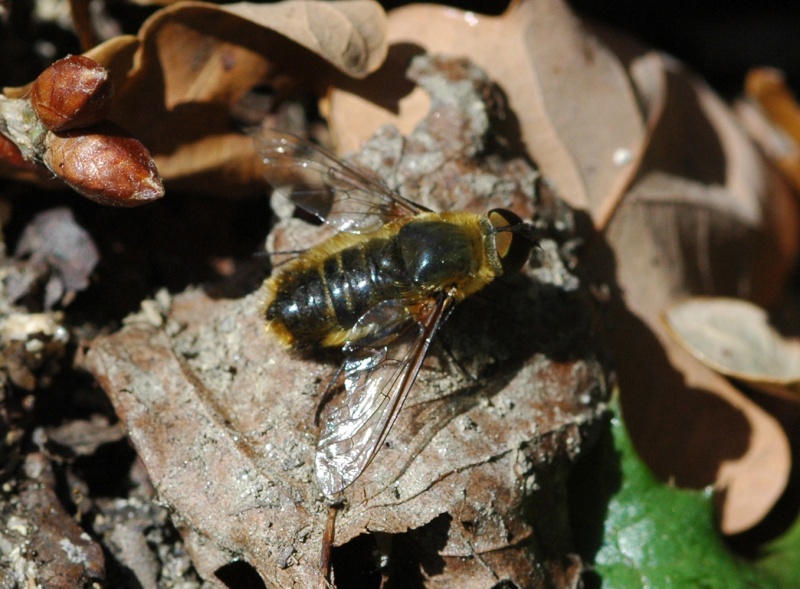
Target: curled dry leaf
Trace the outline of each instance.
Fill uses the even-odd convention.
[[[737,111],[743,123],[752,137],[792,184],[795,190],[800,190],[800,107],[788,86],[782,73],[772,68],[755,68],[748,73],[745,84],[746,100],[737,104]]]
[[[137,5],[144,6],[165,6],[177,3],[185,0],[131,0],[132,3]]]
[[[579,21],[561,0],[519,0],[498,18],[431,5],[409,6],[390,12],[388,27],[389,50],[386,65],[364,81],[344,81],[328,105],[333,134],[344,149],[353,149],[379,126],[390,123],[408,130],[424,115],[427,97],[403,79],[408,56],[425,51],[469,56],[495,79],[517,118],[508,124],[519,131],[519,153],[527,153],[563,199],[589,215],[596,231],[589,239],[582,258],[597,280],[613,284],[609,317],[627,418],[639,449],[660,475],[695,487],[717,482],[727,490],[722,523],[724,531],[737,532],[753,525],[768,511],[785,486],[790,466],[789,446],[778,423],[728,383],[675,347],[658,320],[662,309],[673,300],[695,294],[741,296],[765,303],[775,299],[794,262],[800,234],[797,205],[786,185],[770,171],[722,101],[708,87],[673,60],[614,33]],[[724,413],[741,425],[733,434],[715,424]]]
[[[126,80],[133,67],[134,61],[141,44],[139,38],[133,35],[121,35],[110,39],[86,52],[86,56],[103,65],[108,72],[110,85],[116,90],[120,88]],[[28,87],[21,88],[8,88],[4,89],[5,94],[12,97],[20,97],[20,93],[27,93]]]
[[[616,351],[622,390],[633,392],[622,397],[629,425],[642,453],[662,476],[671,476],[680,483],[698,486],[715,482],[726,490],[721,526],[728,533],[740,532],[756,524],[780,496],[787,481],[791,462],[787,439],[778,422],[723,379],[713,374],[677,347],[665,333],[658,316],[673,301],[693,295],[732,295],[766,302],[775,299],[791,269],[798,245],[797,206],[786,186],[770,170],[718,97],[674,62],[652,52],[633,61],[632,74],[649,107],[647,143],[638,162],[638,171],[610,209],[602,233],[613,254],[598,239],[587,251],[586,264],[615,279],[620,288],[611,309],[613,347]],[[716,427],[727,412],[729,424],[740,423],[739,427]]]
[[[665,311],[663,319],[670,333],[681,346],[708,367],[726,376],[739,380],[750,386],[795,402],[800,402],[800,343],[783,338],[769,323],[769,318],[764,310],[748,302],[736,299],[716,298],[694,298],[672,306]]]

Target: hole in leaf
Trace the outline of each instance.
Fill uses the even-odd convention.
[[[248,563],[244,561],[236,561],[219,568],[214,575],[227,586],[233,589],[266,589],[266,585],[253,567]]]

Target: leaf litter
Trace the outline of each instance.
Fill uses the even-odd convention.
[[[347,503],[336,520],[336,546],[342,546],[367,533],[385,540],[433,525],[441,536],[430,552],[415,556],[441,562],[430,584],[485,587],[504,577],[522,586],[535,586],[561,569],[561,554],[535,554],[531,550],[541,527],[523,516],[532,502],[548,505],[559,492],[565,471],[599,424],[605,390],[603,371],[588,342],[590,308],[585,288],[568,267],[572,223],[567,207],[536,196],[537,173],[522,162],[475,153],[491,133],[490,119],[477,108],[492,85],[481,71],[459,60],[419,58],[412,73],[419,81],[439,79],[432,103],[444,102],[407,139],[386,128],[366,146],[361,157],[403,174],[403,185],[429,205],[442,198],[441,185],[474,210],[508,205],[529,216],[534,211],[543,236],[535,270],[485,294],[503,304],[479,301],[463,304],[442,334],[449,352],[439,351],[420,376],[407,406],[374,463],[345,494]],[[269,584],[307,586],[319,583],[318,559],[328,507],[315,485],[312,472],[317,429],[313,422],[323,387],[335,371],[330,363],[289,353],[265,336],[256,293],[239,300],[215,300],[197,289],[171,298],[162,325],[130,319],[122,332],[95,340],[85,363],[111,397],[160,493],[186,526],[226,553],[240,554]],[[284,230],[308,244],[317,230],[288,218],[274,229],[278,243]],[[442,135],[437,127],[445,111],[450,119],[443,128],[464,130],[454,136]],[[449,151],[451,158],[423,166],[427,147],[432,156]],[[453,107],[453,92],[466,92],[468,109]],[[548,533],[569,535],[563,524]],[[558,519],[544,512],[540,517],[551,524]],[[386,152],[399,143],[395,161]]]
[[[96,48],[92,53],[111,69],[117,88],[127,85],[130,98],[139,92],[154,92],[146,97],[158,115],[151,119],[134,100],[116,103],[116,117],[133,131],[154,132],[161,127],[170,131],[147,142],[172,141],[161,155],[166,177],[171,186],[234,195],[260,190],[260,171],[248,140],[224,116],[231,104],[239,104],[252,84],[272,84],[278,90],[279,101],[314,82],[334,80],[341,88],[370,99],[347,110],[335,92],[327,105],[334,137],[340,146],[353,150],[374,133],[371,103],[401,113],[392,122],[402,131],[382,130],[375,136],[381,139],[361,153],[360,163],[376,170],[400,189],[411,185],[411,196],[417,198],[416,189],[435,197],[438,189],[458,186],[457,177],[473,170],[461,161],[443,166],[449,172],[440,180],[405,173],[409,161],[404,157],[425,143],[424,134],[418,142],[404,140],[431,108],[432,98],[404,78],[408,54],[435,50],[462,54],[467,47],[481,47],[480,55],[470,57],[499,83],[491,94],[493,105],[508,103],[524,129],[537,129],[540,135],[514,133],[515,119],[493,120],[500,151],[505,153],[506,167],[485,159],[481,165],[493,168],[493,174],[524,175],[530,183],[527,163],[509,159],[509,154],[520,154],[523,139],[539,168],[534,174],[544,178],[543,193],[554,192],[590,213],[603,238],[591,240],[582,258],[582,265],[596,270],[602,282],[611,283],[611,315],[617,333],[626,335],[614,341],[627,400],[635,390],[640,398],[625,410],[634,423],[639,412],[637,443],[662,476],[700,487],[715,479],[720,488],[727,487],[722,523],[725,531],[744,530],[762,519],[786,484],[790,452],[783,432],[773,418],[742,395],[725,379],[704,368],[666,336],[658,319],[665,304],[688,294],[743,295],[768,305],[783,285],[797,248],[796,205],[782,180],[770,172],[735,125],[724,105],[674,61],[577,20],[558,3],[514,3],[493,26],[488,19],[451,10],[446,20],[435,8],[414,26],[395,14],[389,16],[387,71],[385,67],[360,84],[335,73],[336,67],[311,58],[309,68],[300,68],[300,82],[290,72],[271,67],[294,62],[298,56],[296,45],[277,43],[277,54],[265,59],[248,45],[254,36],[220,41],[206,19],[235,27],[222,13],[226,9],[193,3],[158,14],[138,37],[120,36]],[[548,379],[530,366],[543,350],[568,349],[572,336],[586,327],[567,322],[571,327],[564,329],[564,314],[554,313],[540,318],[539,309],[559,300],[564,291],[557,289],[536,292],[535,311],[528,309],[515,319],[496,311],[493,305],[470,304],[481,308],[470,314],[466,310],[454,316],[442,339],[455,350],[456,363],[447,354],[435,354],[417,386],[424,402],[412,406],[407,413],[410,424],[396,432],[399,457],[373,478],[379,483],[374,497],[384,497],[382,487],[399,473],[398,486],[411,481],[408,464],[422,459],[428,449],[437,447],[439,425],[462,423],[465,432],[474,426],[471,411],[484,410],[506,416],[512,408],[493,402],[507,398],[490,387],[488,394],[472,390],[470,380],[459,377],[461,369],[484,380],[499,376],[513,384],[533,372],[545,381]],[[179,384],[174,389],[178,399],[185,387],[192,395],[187,405],[200,406],[189,418],[204,424],[221,423],[205,445],[217,446],[238,420],[227,420],[244,401],[224,387],[236,380],[240,363],[255,352],[248,345],[223,362],[197,342],[206,340],[196,322],[201,321],[186,309],[196,306],[215,319],[214,337],[233,339],[229,318],[242,311],[256,346],[257,320],[240,307],[215,308],[220,300],[194,290],[172,298],[164,294],[143,304],[147,311],[112,338],[132,337],[132,343],[153,342],[158,362],[183,371],[180,377],[164,373]],[[351,513],[343,529],[356,536],[349,542],[339,537],[341,562],[348,553],[351,562],[372,563],[371,554],[395,555],[385,562],[414,562],[428,583],[450,578],[435,575],[444,563],[462,572],[514,569],[519,572],[534,563],[514,547],[488,553],[473,549],[486,528],[484,517],[493,521],[491,510],[475,502],[462,518],[444,512],[421,519],[428,522],[390,534],[390,543],[379,533],[369,535],[359,533],[373,528]],[[184,540],[176,539],[163,513],[148,514],[131,498],[125,506],[106,504],[101,509],[110,527],[94,527],[112,547],[115,558],[134,570],[143,587],[157,577],[158,562],[137,569],[135,554],[145,554],[128,541],[109,540],[108,531],[124,525],[126,511],[136,512],[143,529],[159,530],[172,548],[174,571],[184,571],[188,583],[193,572],[187,569],[184,549],[192,550],[196,567],[204,578],[215,583],[234,553],[227,538],[220,544],[209,542],[200,508],[190,518],[174,517]],[[291,358],[269,348],[255,360],[269,363],[268,353],[300,371],[290,384],[305,399],[303,409],[312,413],[293,412],[296,422],[306,424],[285,448],[258,446],[258,453],[248,454],[248,445],[240,438],[225,446],[281,480],[285,472],[308,469],[309,448],[313,452],[315,429],[309,417],[317,407],[315,394],[331,374],[336,360]],[[316,523],[304,528],[301,512],[289,527],[276,532],[281,538],[280,544],[268,547],[270,567],[287,570],[308,566],[310,571],[317,556],[308,546],[318,537],[317,511],[305,509]],[[578,251],[559,240],[543,242],[537,273],[546,275],[544,284],[578,284],[570,270]],[[533,85],[517,70],[503,77],[505,56],[519,54],[509,48],[522,47],[525,54],[537,55]],[[543,568],[526,569],[526,579],[541,581],[547,574],[567,585],[571,573],[582,570],[580,559],[566,559],[543,573]],[[1,449],[13,465],[18,458],[20,429],[15,416],[6,411],[0,416],[8,435]],[[199,105],[211,105],[206,121],[219,132],[198,138],[182,116]],[[235,513],[257,511],[253,505],[283,505],[263,489],[239,498]],[[526,19],[515,23],[511,15],[532,15],[538,10],[545,14],[526,24],[549,23],[538,46],[522,34]],[[597,116],[579,117],[569,111],[594,95],[583,81],[606,77],[608,92],[598,92],[596,101],[585,110]],[[519,345],[513,337],[497,343],[497,325],[503,334],[518,329],[523,317],[532,321],[523,341],[541,341],[541,348]],[[270,239],[309,242],[315,231],[297,232],[298,220],[283,219],[281,226],[292,225],[291,232],[278,229]],[[551,61],[586,50],[597,61],[574,59],[562,79],[548,79],[555,74]],[[209,45],[223,59],[198,70],[186,66],[195,62],[185,57],[203,55]],[[617,120],[626,133],[614,138],[613,133],[595,151],[592,137]],[[354,44],[374,52],[375,60],[361,59],[352,63],[371,64],[361,72],[367,73],[383,59],[382,42]],[[112,423],[107,433],[102,422],[87,422],[89,432],[96,428],[98,450],[105,438],[111,443],[118,433]],[[554,525],[534,525],[535,531],[557,530],[552,546],[563,542],[561,512],[551,514]],[[77,449],[81,448],[80,436],[69,438],[68,429],[40,432],[42,441],[48,434]],[[100,339],[89,364],[105,353],[113,360],[122,351]],[[529,465],[547,463],[538,447],[514,469],[526,473]],[[526,309],[531,302],[528,278],[516,285],[529,292],[523,299],[506,299],[513,308]],[[43,374],[38,365],[17,373],[34,388]],[[119,362],[140,378],[146,364],[141,356]],[[692,127],[703,132],[694,146],[673,130]],[[257,397],[266,405],[243,409],[259,416],[273,406],[270,398]],[[550,51],[545,40],[564,33],[561,51]],[[466,25],[479,33],[475,43],[465,44]],[[217,406],[218,388],[224,390],[231,407]],[[436,397],[458,391],[450,408]],[[147,487],[147,480],[134,466],[131,476]],[[470,202],[470,190],[460,190],[454,197]],[[511,197],[523,213],[527,198]],[[538,409],[554,411],[564,418],[558,403]],[[513,529],[518,538],[532,538],[524,528]],[[492,186],[491,174],[471,174]],[[385,505],[414,502],[402,495]],[[371,24],[349,30],[383,31]],[[462,557],[465,548],[478,556],[467,562]],[[238,76],[226,76],[226,66],[234,65]],[[698,148],[698,159],[684,156],[692,148]],[[686,162],[703,162],[703,167],[683,168]],[[450,544],[454,555],[436,556]],[[386,573],[375,563],[371,573],[374,576]],[[166,89],[162,76],[179,83]],[[180,339],[184,331],[196,340],[188,343]],[[478,457],[475,471],[489,467]],[[427,161],[423,148],[414,164]],[[260,444],[268,434],[250,434]],[[544,500],[541,512],[558,502]],[[56,313],[48,322],[61,325]],[[428,38],[415,37],[416,31],[426,32]],[[506,457],[489,457],[489,465]],[[462,542],[453,533],[460,525]],[[656,260],[657,264],[638,264],[642,260]],[[410,7],[402,10],[427,10],[428,7]],[[142,59],[154,67],[141,69]],[[572,387],[581,379],[572,373]],[[403,456],[409,438],[412,450]],[[565,218],[555,214],[557,227]],[[535,487],[545,476],[533,477]],[[122,372],[107,375],[122,380]],[[339,568],[342,581],[348,567]],[[723,257],[713,255],[717,250],[728,253]],[[175,146],[191,146],[173,153]],[[120,391],[120,406],[127,391]],[[196,358],[204,358],[204,364],[196,365]],[[565,99],[574,90],[578,97]],[[492,292],[495,301],[503,295]]]
[[[576,18],[560,0],[541,2],[519,0],[496,18],[434,5],[410,5],[389,13],[387,40],[390,44],[385,65],[364,80],[351,81],[331,93],[327,106],[332,135],[343,149],[352,149],[385,123],[408,131],[424,116],[428,103],[421,89],[388,81],[401,79],[403,58],[421,51],[466,54],[495,80],[512,110],[519,116],[519,137],[557,195],[587,216],[592,227],[579,259],[595,282],[608,285],[608,346],[613,349],[626,412],[637,446],[660,476],[697,489],[713,483],[725,491],[721,528],[729,534],[748,530],[767,514],[785,489],[791,468],[790,446],[778,421],[755,402],[680,349],[665,332],[659,318],[667,305],[691,295],[743,297],[765,307],[776,302],[792,270],[798,252],[798,203],[784,179],[775,175],[730,110],[705,84],[675,60],[614,32]]]

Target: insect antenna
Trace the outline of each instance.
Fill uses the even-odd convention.
[[[308,249],[303,249],[299,250],[285,250],[267,251],[259,252],[257,255],[269,257],[272,264],[272,269],[278,268],[301,255],[308,251]],[[275,258],[280,256],[286,256],[285,258],[276,261]]]
[[[266,251],[262,252],[262,255],[270,256],[270,257],[274,256],[283,255],[300,255],[308,251],[308,247],[303,249],[293,250],[284,250]]]
[[[523,221],[522,223],[512,224],[496,228],[495,233],[509,232],[518,235],[531,242],[535,247],[539,247],[538,243],[542,232],[538,230],[531,224]]]
[[[311,248],[303,248],[305,249],[289,250],[276,250],[270,251],[268,250],[258,251],[253,254],[254,257],[260,258],[269,257],[273,269],[278,268],[290,261],[307,252]],[[277,260],[274,258],[278,258],[285,255],[285,258]]]

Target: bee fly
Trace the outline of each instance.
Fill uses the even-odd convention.
[[[385,440],[415,380],[433,337],[455,305],[501,276],[521,270],[534,244],[532,227],[509,210],[495,209],[481,215],[465,212],[433,212],[393,192],[374,177],[306,141],[284,132],[268,131],[258,136],[259,149],[266,165],[266,177],[276,191],[283,193],[295,204],[340,231],[336,235],[287,262],[279,272],[265,281],[263,312],[269,331],[288,347],[295,349],[341,347],[345,357],[339,373],[344,381],[344,396],[323,421],[318,441],[315,462],[315,476],[322,492],[331,498],[354,482],[365,470]]]

